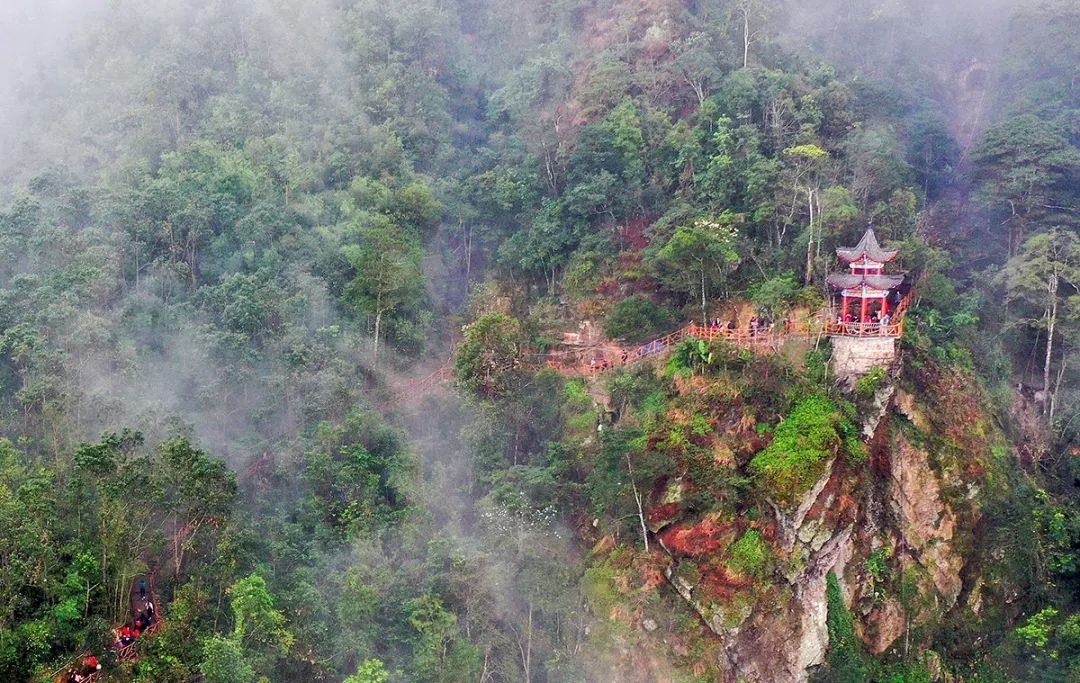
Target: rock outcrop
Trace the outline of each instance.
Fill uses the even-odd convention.
[[[965,562],[957,543],[971,534],[979,515],[974,500],[979,491],[968,470],[949,465],[915,437],[936,427],[916,395],[886,382],[863,412],[865,442],[873,455],[867,464],[852,468],[839,456],[829,464],[824,475],[792,506],[773,505],[774,519],[766,532],[776,559],[771,576],[763,581],[728,580],[719,591],[698,567],[710,565],[700,557],[687,557],[671,547],[672,563],[665,574],[677,591],[699,613],[710,629],[723,639],[729,681],[808,681],[813,668],[824,663],[828,649],[826,576],[835,573],[856,620],[856,630],[870,652],[878,655],[899,643],[907,629],[954,607],[963,589],[961,574]],[[725,532],[710,537],[720,552],[738,536],[739,520],[730,520]],[[920,601],[902,600],[899,586],[917,584]]]

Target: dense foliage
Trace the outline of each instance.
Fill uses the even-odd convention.
[[[133,579],[150,575],[168,627],[142,641],[134,664],[103,656],[112,681],[430,681],[715,680],[721,660],[714,637],[664,583],[655,540],[686,553],[714,552],[709,571],[760,597],[780,568],[765,520],[810,488],[835,456],[853,472],[870,465],[854,414],[888,378],[877,370],[846,394],[827,374],[823,345],[755,356],[722,343],[686,342],[659,368],[638,365],[593,382],[570,382],[542,365],[543,353],[566,332],[598,331],[637,344],[690,320],[736,317],[747,305],[775,319],[824,302],[835,249],[872,225],[921,289],[903,344],[915,384],[939,390],[941,416],[978,400],[1002,427],[968,421],[983,436],[969,466],[994,462],[999,490],[979,527],[987,548],[973,565],[1001,595],[978,619],[959,609],[914,632],[912,647],[881,667],[860,648],[834,576],[828,585],[831,672],[922,680],[920,652],[933,647],[950,670],[992,678],[1066,680],[1079,669],[1080,516],[1075,455],[1080,434],[1080,364],[1074,362],[1080,310],[1080,147],[1076,133],[1079,12],[1068,3],[997,5],[983,17],[921,1],[786,3],[759,0],[532,2],[521,0],[284,0],[240,2],[154,0],[88,9],[64,52],[24,77],[0,134],[0,678],[45,677],[85,651],[109,653],[110,629],[126,620]],[[937,422],[927,450],[954,462],[971,442]],[[671,638],[646,646],[632,619],[648,612]],[[1011,16],[1002,46],[953,29],[995,35],[995,17]],[[875,561],[882,589],[908,585]],[[991,451],[1002,429],[1018,457]],[[455,390],[432,383],[452,367]]]

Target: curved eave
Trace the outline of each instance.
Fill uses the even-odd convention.
[[[827,284],[836,289],[846,289],[867,288],[877,290],[891,290],[902,284],[905,279],[905,275],[866,275],[834,274],[827,277]]]
[[[854,249],[837,249],[836,253],[839,259],[846,263],[855,263],[864,259],[870,262],[874,262],[883,264],[894,260],[898,254],[898,250],[879,249],[875,251],[865,251]]]

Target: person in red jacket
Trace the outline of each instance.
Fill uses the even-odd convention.
[[[101,669],[101,665],[95,656],[91,654],[84,659],[83,665],[88,672],[96,671]]]

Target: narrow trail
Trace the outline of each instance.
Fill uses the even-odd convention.
[[[684,342],[690,340],[723,341],[753,353],[776,353],[790,340],[829,336],[896,338],[903,336],[906,312],[916,295],[913,287],[894,310],[890,324],[833,321],[831,310],[823,309],[814,316],[799,320],[790,320],[760,329],[737,328],[693,323],[640,345],[624,345],[612,342],[554,351],[536,355],[537,364],[544,365],[568,377],[591,376],[665,356]],[[414,402],[427,392],[453,379],[452,357],[442,366],[424,376],[399,382],[395,388],[402,400],[409,403]]]
[[[129,597],[130,620],[113,628],[114,648],[117,663],[138,661],[139,647],[145,637],[158,632],[164,627],[165,621],[157,607],[158,603],[153,575],[135,577]],[[99,661],[93,653],[85,652],[73,658],[48,677],[56,683],[68,683],[75,679],[75,674],[81,676],[78,683],[95,683],[105,680],[107,672],[101,668],[87,670],[86,662],[90,660]],[[152,602],[154,606],[152,624],[141,631],[140,635],[125,646],[117,647],[120,642],[121,630],[129,624],[133,624],[147,613],[147,608]],[[136,581],[141,582],[145,589],[136,589]]]

